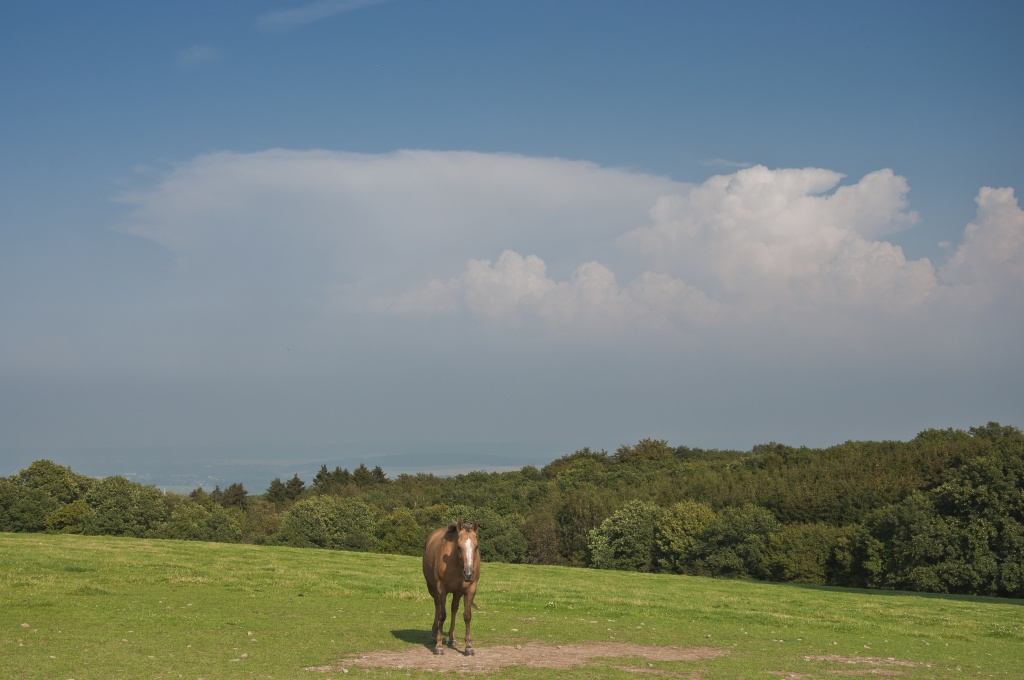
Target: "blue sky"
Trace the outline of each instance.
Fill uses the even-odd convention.
[[[1024,4],[1006,2],[495,2],[324,0],[317,2],[136,3],[6,2],[0,10],[0,452],[0,474],[42,455],[81,457],[103,450],[180,452],[324,450],[353,456],[364,450],[500,446],[550,459],[584,446],[609,449],[648,436],[694,446],[746,448],[770,440],[819,446],[850,439],[909,438],[923,428],[1024,422],[1024,222],[1017,197],[1024,184]]]

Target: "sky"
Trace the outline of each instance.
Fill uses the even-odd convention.
[[[691,447],[747,449],[762,442],[825,447],[851,439],[910,439],[922,429],[1024,423],[1024,93],[1024,4],[1013,2],[778,1],[774,2],[355,0],[138,3],[10,0],[0,9],[0,475],[43,456],[82,469],[113,453],[134,469],[175,460],[325,460],[402,453],[406,469],[445,469],[445,452],[460,452],[460,463],[540,464],[584,447],[609,450],[649,437]]]

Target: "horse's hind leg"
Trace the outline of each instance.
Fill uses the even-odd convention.
[[[453,596],[451,610],[451,621],[448,633],[448,642],[449,646],[454,648],[455,644],[455,638],[454,633],[456,621],[456,615],[459,609],[461,595],[458,593],[453,593]]]

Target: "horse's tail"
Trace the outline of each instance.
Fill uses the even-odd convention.
[[[472,603],[472,607],[479,611],[481,611],[481,610],[480,606],[474,601]]]

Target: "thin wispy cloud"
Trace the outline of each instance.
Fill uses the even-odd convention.
[[[205,45],[195,44],[179,52],[176,56],[174,61],[177,66],[184,68],[191,68],[219,60],[222,56],[220,50],[210,45]]]
[[[391,0],[321,0],[292,9],[275,11],[262,15],[257,21],[257,25],[262,29],[268,31],[287,31],[341,14],[352,12],[371,6],[385,3]]]
[[[701,161],[701,164],[706,167],[736,169],[743,169],[752,167],[756,164],[750,162],[736,161],[720,158],[714,158]]]

